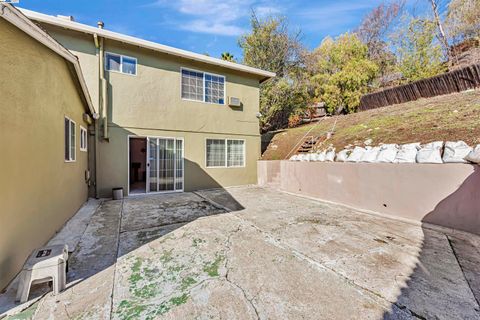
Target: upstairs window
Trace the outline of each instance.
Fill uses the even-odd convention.
[[[72,162],[76,160],[76,141],[75,122],[69,118],[65,117],[64,121],[65,143],[65,147],[64,158],[66,162]]]
[[[112,71],[132,75],[136,75],[137,71],[137,59],[132,57],[125,56],[112,53],[106,53],[105,58],[106,61],[105,66],[106,71]]]
[[[185,69],[181,68],[181,72],[182,78],[181,95],[183,99],[198,101],[215,104],[225,104],[225,77],[208,73]]]

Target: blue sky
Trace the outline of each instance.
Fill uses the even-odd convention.
[[[365,14],[383,1],[381,0],[245,0],[144,0],[130,1],[98,0],[94,1],[88,0],[77,1],[71,0],[21,0],[17,6],[52,15],[72,15],[79,22],[95,26],[98,20],[104,21],[107,29],[167,45],[217,57],[224,51],[230,51],[236,58],[241,58],[241,51],[237,44],[240,35],[249,31],[249,15],[253,8],[260,17],[278,13],[287,17],[292,31],[301,30],[303,34],[303,43],[309,48],[316,48],[323,38],[328,35],[335,36],[345,32],[354,30]]]

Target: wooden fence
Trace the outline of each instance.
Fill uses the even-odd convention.
[[[412,101],[419,99],[459,92],[480,87],[480,64],[476,64],[455,70],[430,78],[417,81],[409,84],[387,89],[362,96],[359,108],[362,111]]]

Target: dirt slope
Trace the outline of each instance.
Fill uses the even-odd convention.
[[[277,133],[272,140],[261,159],[270,160],[285,159],[292,149],[310,129],[314,127],[308,135],[319,136],[326,138],[326,133],[331,130],[336,120],[334,135],[320,145],[318,149],[325,149],[331,145],[338,151],[349,145],[363,145],[367,139],[372,139],[372,145],[377,145],[383,143],[395,143],[400,144],[412,142],[419,142],[424,143],[437,140],[450,141],[462,140],[471,145],[480,144],[480,90],[453,94],[396,105],[344,116],[338,116],[326,118],[317,123],[302,126]]]

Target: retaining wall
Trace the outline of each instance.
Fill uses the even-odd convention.
[[[258,170],[258,180],[260,185],[266,185],[276,177],[280,182],[278,187],[282,190],[347,205],[361,209],[373,211],[402,218],[429,223],[474,233],[480,235],[480,167],[476,165],[464,164],[391,164],[302,162],[284,161],[259,161]]]

